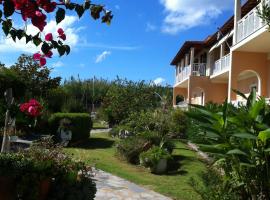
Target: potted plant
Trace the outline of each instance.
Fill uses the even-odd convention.
[[[172,158],[169,152],[162,148],[155,146],[153,147],[147,151],[140,154],[140,163],[141,165],[150,169],[151,173],[160,174],[162,174],[166,172],[167,170],[167,166],[168,160]]]

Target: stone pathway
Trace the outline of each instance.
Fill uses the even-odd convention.
[[[112,175],[103,171],[94,169],[93,171],[94,175],[94,178],[97,185],[97,191],[95,200],[172,200],[169,198],[164,196],[150,190],[144,188],[135,184],[118,177]]]

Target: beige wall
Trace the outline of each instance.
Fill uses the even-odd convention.
[[[188,96],[187,88],[183,88],[175,87],[173,89],[173,105],[176,105],[176,97],[177,95],[181,95],[184,96],[185,100],[186,98],[187,100]]]
[[[237,52],[237,51],[232,53],[232,61],[231,82],[231,88],[233,89],[237,89],[238,79],[239,74],[244,71],[247,70],[255,71],[260,77],[261,81],[261,95],[263,96],[267,96],[267,90],[268,92],[267,86],[268,78],[267,55],[268,54],[263,53],[243,52]],[[235,93],[231,91],[231,99],[229,99],[233,101],[237,98]]]
[[[267,84],[268,85],[267,92],[267,97],[270,97],[270,60],[267,60],[267,73],[268,71],[267,76],[268,77]]]
[[[197,92],[199,88],[204,91],[204,92],[205,100],[204,98],[205,103],[210,102],[219,103],[223,103],[226,98],[227,98],[228,84],[218,83],[212,83],[209,77],[203,77],[191,76],[190,78],[190,82],[189,86],[190,92],[189,92],[191,95]]]

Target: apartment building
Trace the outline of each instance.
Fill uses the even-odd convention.
[[[175,83],[173,91],[174,95],[173,102],[175,106],[185,107],[189,103],[203,105],[208,102],[221,103],[226,99],[230,102],[236,103],[245,101],[242,97],[235,94],[232,89],[238,90],[245,94],[249,94],[252,89],[256,89],[258,96],[270,97],[270,33],[266,24],[258,17],[257,10],[262,8],[262,4],[255,0],[248,0],[243,6],[241,0],[235,0],[234,15],[227,21],[223,24],[217,32],[202,41],[186,41],[173,59],[171,63],[175,68]],[[269,6],[270,0],[264,0]]]

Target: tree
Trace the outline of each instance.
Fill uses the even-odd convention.
[[[12,66],[11,65],[11,70],[15,72],[20,78],[22,80],[23,80],[26,87],[26,96],[31,97],[46,97],[49,90],[52,89],[56,88],[60,85],[61,77],[51,78],[50,75],[51,70],[48,67],[44,66],[41,69],[39,65],[32,57],[33,56],[29,56],[22,54],[18,59],[16,64]]]
[[[258,8],[257,7],[257,12],[259,16],[263,21],[264,22],[268,25],[269,28],[270,26],[270,8],[269,4],[266,3],[265,0],[262,0],[262,9]]]
[[[124,80],[118,78],[118,79],[113,82],[109,88],[107,93],[103,101],[102,108],[104,113],[108,120],[111,125],[118,124],[123,120],[128,118],[130,114],[134,112],[138,112],[155,108],[161,108],[162,106],[166,107],[161,104],[165,102],[162,100],[168,98],[161,98],[155,94],[157,93],[161,96],[171,94],[171,89],[165,86],[162,91],[160,86],[153,85],[145,83],[144,81],[136,82]]]
[[[103,24],[104,23],[110,24],[113,17],[111,11],[106,10],[104,6],[96,4],[92,4],[90,0],[86,0],[81,4],[70,2],[70,0],[60,0],[56,2],[52,0],[0,0],[0,24],[2,25],[2,29],[5,35],[12,38],[15,43],[17,39],[20,40],[24,38],[26,43],[31,42],[37,46],[41,48],[41,53],[34,54],[34,59],[40,62],[41,67],[46,64],[46,58],[49,58],[53,55],[52,50],[55,49],[57,50],[60,56],[70,53],[70,47],[63,42],[66,40],[66,35],[63,29],[58,29],[56,38],[52,36],[55,33],[46,33],[45,37],[42,33],[47,24],[48,15],[54,13],[55,15],[55,19],[58,24],[65,19],[66,10],[75,11],[80,19],[88,10],[95,21],[96,20],[101,18]],[[14,26],[13,19],[14,15],[20,15],[23,22],[26,26],[30,23],[38,29],[37,33],[32,35],[32,34],[27,33],[27,28],[18,28]]]

